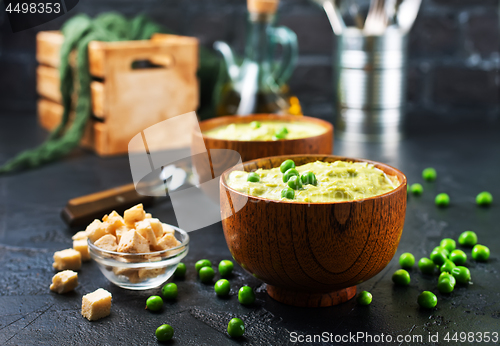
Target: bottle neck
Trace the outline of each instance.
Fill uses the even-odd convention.
[[[249,13],[248,27],[245,51],[245,59],[259,64],[269,64],[270,41],[268,32],[273,22],[274,18],[274,14],[267,14]]]

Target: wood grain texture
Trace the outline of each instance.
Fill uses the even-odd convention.
[[[246,141],[226,140],[207,137],[203,136],[206,149],[230,149],[239,153],[243,162],[260,158],[281,155],[304,154],[321,154],[328,155],[333,152],[333,127],[330,123],[320,119],[310,117],[302,116],[267,114],[255,114],[257,115],[239,116],[228,116],[211,119],[200,122],[200,129],[202,133],[209,130],[222,126],[234,123],[249,123],[253,121],[270,121],[274,120],[292,122],[308,122],[320,125],[326,129],[324,133],[317,136],[298,139],[274,141]],[[195,133],[194,136],[201,136],[201,133]],[[200,141],[192,141],[196,143],[200,143]]]
[[[246,270],[256,277],[267,283],[272,297],[284,303],[303,306],[325,306],[334,305],[351,298],[354,294],[352,287],[373,277],[387,265],[395,254],[403,229],[406,206],[406,177],[401,171],[382,163],[336,156],[304,155],[289,155],[255,160],[243,164],[245,171],[253,171],[259,168],[268,169],[277,167],[286,159],[291,158],[298,165],[316,161],[331,162],[341,160],[372,163],[387,174],[397,176],[401,184],[391,192],[362,200],[326,203],[314,203],[274,201],[242,194],[228,187],[226,181],[230,169],[221,176],[220,193],[222,223],[227,244],[235,260]],[[243,206],[239,211],[237,206]]]

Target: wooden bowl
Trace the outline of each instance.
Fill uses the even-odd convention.
[[[401,184],[395,189],[385,194],[360,200],[324,203],[313,203],[269,200],[244,194],[229,187],[225,181],[233,168],[222,173],[220,183],[220,196],[222,223],[226,241],[235,261],[251,274],[267,283],[267,292],[272,298],[290,305],[311,307],[332,306],[351,299],[356,293],[356,285],[369,279],[378,273],[390,262],[398,247],[404,224],[407,193],[407,181],[405,175],[397,169],[379,162],[335,156],[305,155],[288,155],[255,160],[243,163],[244,171],[253,171],[259,168],[267,169],[278,167],[286,159],[293,159],[297,166],[316,161],[332,162],[339,160],[371,163],[388,174],[397,177]]]
[[[202,136],[206,149],[230,149],[234,150],[240,154],[242,162],[264,157],[281,155],[304,154],[317,154],[330,155],[333,151],[333,126],[328,122],[320,119],[304,116],[283,115],[269,114],[256,114],[258,115],[238,116],[229,116],[214,118],[200,122],[200,127],[201,133],[197,132],[194,136]],[[201,134],[204,132],[218,127],[235,123],[249,123],[253,121],[273,121],[304,122],[313,123],[321,126],[325,128],[325,132],[319,135],[305,138],[274,141],[247,141],[227,140],[208,137]],[[200,143],[200,141],[194,140],[193,143]]]

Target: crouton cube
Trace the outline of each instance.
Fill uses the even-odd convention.
[[[89,239],[93,242],[94,242],[98,239],[106,234],[105,226],[104,225],[101,221],[96,219],[86,228],[86,231]]]
[[[84,295],[82,299],[82,307],[81,311],[82,315],[90,321],[94,321],[100,319],[109,315],[110,313],[112,297],[111,293],[101,288],[100,288],[95,291],[91,293]]]
[[[155,237],[159,237],[163,236],[163,227],[161,222],[156,218],[149,218],[151,219],[146,219],[149,223],[154,232],[155,236]]]
[[[103,216],[104,225],[106,232],[110,234],[115,235],[116,230],[120,228],[121,227],[125,226],[125,222],[123,218],[115,211],[114,211],[104,217]]]
[[[137,253],[145,253],[150,252],[149,242],[135,230],[132,229],[121,236],[120,242],[117,249],[118,252]]]
[[[148,279],[149,278],[153,278],[165,273],[166,269],[164,268],[156,268],[150,269],[142,268],[138,270],[138,277],[142,280]]]
[[[127,226],[123,226],[115,230],[115,235],[117,242],[118,243],[119,243],[123,234],[129,231],[131,229]]]
[[[143,281],[139,276],[137,271],[134,272],[128,275],[126,275],[129,280],[130,283],[137,283]]]
[[[73,235],[72,240],[83,240],[83,239],[87,240],[88,236],[88,235],[87,231],[80,231]]]
[[[124,219],[126,224],[130,226],[133,226],[136,222],[144,220],[145,216],[145,214],[142,203],[137,205],[129,209],[124,212]]]
[[[157,245],[152,248],[156,251],[159,251],[175,247],[180,245],[181,244],[174,236],[174,235],[168,233],[158,240]]]
[[[118,246],[116,241],[116,237],[110,234],[108,234],[98,239],[94,244],[96,247],[109,251],[116,251]]]
[[[145,216],[146,219],[148,219],[152,218],[152,214],[150,213],[146,213]]]
[[[66,249],[59,251],[55,252],[53,257],[54,259],[53,267],[58,271],[65,270],[79,270],[81,267],[81,253],[73,249]]]
[[[144,221],[137,222],[135,227],[137,232],[146,239],[147,239],[150,246],[156,246],[157,244],[157,240],[154,232],[148,220],[142,220]]]
[[[175,231],[172,227],[165,223],[162,223],[162,225],[163,235],[167,234],[171,234],[174,235]]]
[[[82,261],[86,261],[90,260],[90,256],[88,248],[87,238],[83,239],[73,240],[73,249],[79,252],[80,252]]]
[[[52,279],[52,283],[50,286],[50,290],[60,294],[66,293],[73,290],[77,287],[78,283],[78,274],[75,272],[70,270],[66,270],[58,273],[54,275]]]

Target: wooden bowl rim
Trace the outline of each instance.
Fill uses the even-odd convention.
[[[353,158],[335,155],[311,155],[297,154],[295,155],[286,155],[274,156],[247,161],[242,163],[243,167],[263,160],[276,159],[282,159],[282,160],[298,158],[331,158],[337,161],[342,161],[365,162],[372,164],[377,168],[381,169],[383,167],[391,169],[395,171],[397,176],[401,179],[400,185],[393,190],[383,194],[356,200],[348,201],[316,202],[297,202],[282,200],[274,200],[245,194],[232,188],[226,184],[226,178],[230,172],[237,169],[234,167],[230,168],[223,172],[220,177],[220,182],[224,187],[226,189],[232,192],[248,198],[269,203],[282,203],[296,205],[320,205],[343,204],[358,203],[375,199],[384,198],[397,193],[407,185],[407,176],[398,169],[384,163],[367,159]]]
[[[325,120],[313,117],[305,116],[288,115],[266,114],[250,114],[252,115],[240,116],[236,115],[230,116],[225,116],[208,119],[200,122],[199,126],[203,139],[228,143],[278,143],[285,142],[302,141],[319,137],[329,133],[333,133],[333,125]],[[228,125],[235,122],[230,122],[222,124],[217,124],[218,122],[222,122],[227,119],[238,119],[237,123],[249,123],[255,120],[295,120],[291,122],[304,122],[315,123],[325,128],[326,131],[317,135],[313,136],[294,139],[285,139],[276,141],[268,140],[233,140],[223,139],[206,136],[203,132],[210,130],[219,126]],[[203,127],[212,125],[212,123],[216,123],[216,125],[204,129]]]

